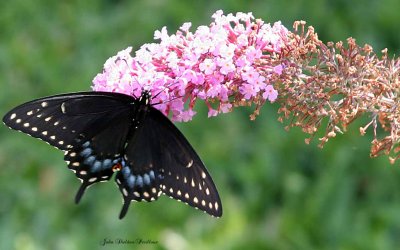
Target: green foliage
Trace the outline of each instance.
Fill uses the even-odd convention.
[[[390,166],[386,157],[369,159],[370,136],[359,137],[358,124],[353,124],[347,133],[331,140],[321,151],[314,142],[310,145],[304,145],[305,135],[296,129],[286,132],[277,120],[277,105],[265,105],[258,119],[254,122],[248,119],[251,109],[245,109],[207,120],[206,108],[201,108],[192,122],[178,125],[202,157],[218,187],[224,207],[224,217],[216,219],[165,197],[154,203],[134,203],[124,221],[117,218],[121,205],[121,196],[113,182],[96,185],[87,192],[79,206],[72,203],[79,184],[73,173],[67,170],[62,153],[37,140],[9,130],[4,126],[0,126],[0,249],[109,249],[118,247],[148,249],[396,249],[400,243],[400,173],[396,165]],[[17,0],[0,2],[0,114],[25,101],[44,96],[65,92],[88,90],[92,79],[101,69],[106,59],[127,46],[138,48],[141,44],[152,41],[153,31],[167,25],[169,32],[174,32],[183,22],[191,21],[194,26],[210,24],[211,14],[219,8],[227,12],[253,12],[255,16],[269,22],[280,20],[290,29],[294,20],[302,19],[315,27],[322,41],[340,41],[352,35],[360,44],[369,43],[378,51],[386,47],[393,53],[398,54],[400,39],[397,27],[400,2],[394,0],[372,1],[243,1],[116,1],[39,1]],[[117,238],[133,241],[137,239],[157,241],[157,244],[117,244]],[[114,244],[100,246],[104,239],[114,240]]]

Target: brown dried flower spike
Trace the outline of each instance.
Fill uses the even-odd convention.
[[[388,59],[387,50],[383,50],[380,59],[373,51],[371,45],[358,46],[353,38],[348,38],[346,46],[341,42],[334,43],[330,42],[326,45],[319,40],[317,35],[311,26],[305,31],[305,21],[294,22],[294,33],[289,34],[290,40],[280,56],[285,69],[274,87],[279,91],[281,107],[278,111],[282,114],[279,121],[286,119],[290,120],[290,127],[296,126],[301,127],[303,131],[311,135],[307,142],[312,138],[320,127],[323,119],[328,119],[325,135],[320,139],[320,148],[338,132],[346,131],[347,126],[360,116],[366,114],[371,118],[370,122],[359,129],[362,136],[371,127],[374,134],[370,156],[375,157],[381,154],[389,155],[392,163],[399,158],[400,122],[399,96],[400,84],[400,59]],[[378,125],[383,128],[384,134],[378,137],[377,132]]]

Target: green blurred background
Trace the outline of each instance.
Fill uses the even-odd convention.
[[[67,168],[62,153],[40,141],[0,126],[0,249],[334,249],[399,249],[400,243],[400,176],[399,163],[390,166],[386,157],[369,159],[371,135],[360,137],[357,129],[366,119],[351,126],[348,132],[330,141],[322,151],[315,140],[311,145],[304,145],[305,134],[297,129],[286,132],[277,120],[277,104],[265,105],[257,121],[247,119],[252,109],[244,108],[207,120],[207,110],[200,106],[193,122],[178,125],[207,165],[218,188],[224,207],[224,217],[216,219],[164,196],[154,203],[134,203],[124,220],[118,220],[122,197],[113,182],[96,185],[88,191],[78,207],[73,200],[80,183]],[[281,21],[290,29],[293,21],[302,19],[313,25],[322,41],[340,41],[352,35],[360,44],[369,43],[378,51],[387,47],[392,55],[399,53],[400,35],[398,31],[400,0],[347,1],[286,0],[264,1],[171,1],[163,0],[129,1],[45,1],[14,0],[0,2],[0,114],[23,102],[47,95],[88,90],[92,79],[101,70],[106,59],[128,46],[138,49],[141,44],[152,41],[154,31],[166,25],[171,34],[184,22],[191,21],[194,27],[210,24],[213,11],[221,9],[225,12],[253,12],[254,16],[268,22]],[[119,238],[133,241],[137,239],[157,241],[157,244],[99,244],[105,239],[114,240]]]

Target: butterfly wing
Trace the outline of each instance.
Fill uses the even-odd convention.
[[[9,127],[45,141],[51,145],[65,151],[65,158],[70,168],[83,183],[77,194],[76,203],[80,200],[86,188],[92,184],[110,179],[113,173],[113,167],[119,166],[121,159],[119,154],[122,150],[131,124],[132,110],[131,103],[136,100],[127,95],[105,92],[81,92],[47,97],[25,103],[13,109],[4,116],[3,121]]]
[[[222,216],[222,205],[217,190],[209,173],[197,154],[183,135],[174,125],[170,120],[159,111],[151,107],[142,125],[130,140],[125,152],[125,162],[121,172],[116,175],[116,180],[124,198],[124,204],[120,214],[120,219],[126,214],[131,200],[139,201],[144,200],[148,201],[155,200],[162,193],[180,201],[184,202],[213,216],[218,217]]]
[[[39,99],[25,103],[9,111],[3,118],[3,122],[9,127],[45,141],[51,145],[63,150],[69,150],[77,137],[82,133],[89,137],[108,126],[107,122],[119,116],[115,113],[124,112],[129,109],[128,103],[132,102],[134,99],[128,95],[104,92],[83,92],[76,93],[57,95]]]

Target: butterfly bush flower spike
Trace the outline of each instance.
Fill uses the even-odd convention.
[[[97,75],[93,81],[93,90],[119,92],[138,97],[144,89],[152,92],[152,104],[175,121],[190,121],[195,114],[194,107],[198,100],[204,101],[209,110],[208,117],[231,111],[234,107],[255,105],[255,111],[249,118],[255,119],[261,107],[267,102],[278,102],[281,122],[288,121],[287,128],[297,126],[310,135],[305,142],[310,143],[322,125],[326,125],[324,135],[319,139],[321,147],[338,133],[344,133],[350,123],[365,114],[370,118],[367,124],[359,129],[362,136],[370,129],[374,135],[370,155],[374,157],[380,154],[389,155],[391,163],[400,157],[400,58],[388,59],[387,50],[383,50],[381,56],[376,55],[370,45],[359,46],[352,37],[345,42],[321,42],[312,26],[306,28],[305,21],[296,21],[291,32],[278,22],[271,25],[253,17],[251,13],[224,14],[221,10],[212,15],[213,21],[209,26],[201,26],[191,30],[191,23],[184,23],[175,34],[169,35],[165,27],[155,32],[154,37],[159,43],[144,44],[132,57],[132,48],[127,48],[106,61],[103,72]]]
[[[152,101],[156,108],[176,121],[189,121],[197,113],[193,110],[197,100],[203,100],[209,108],[208,117],[231,111],[233,107],[256,104],[258,109],[267,101],[274,102],[279,94],[272,84],[277,75],[283,74],[278,56],[287,41],[288,30],[278,22],[272,25],[266,24],[262,21],[254,18],[251,13],[241,13],[224,15],[222,11],[218,11],[212,16],[214,20],[209,26],[201,26],[192,32],[190,23],[184,23],[175,34],[169,35],[165,26],[153,34],[158,43],[145,44],[132,56],[132,48],[130,47],[109,58],[105,64],[103,72],[97,75],[93,81],[93,90],[98,91],[118,92],[138,97],[143,90],[150,90],[153,96]]]

